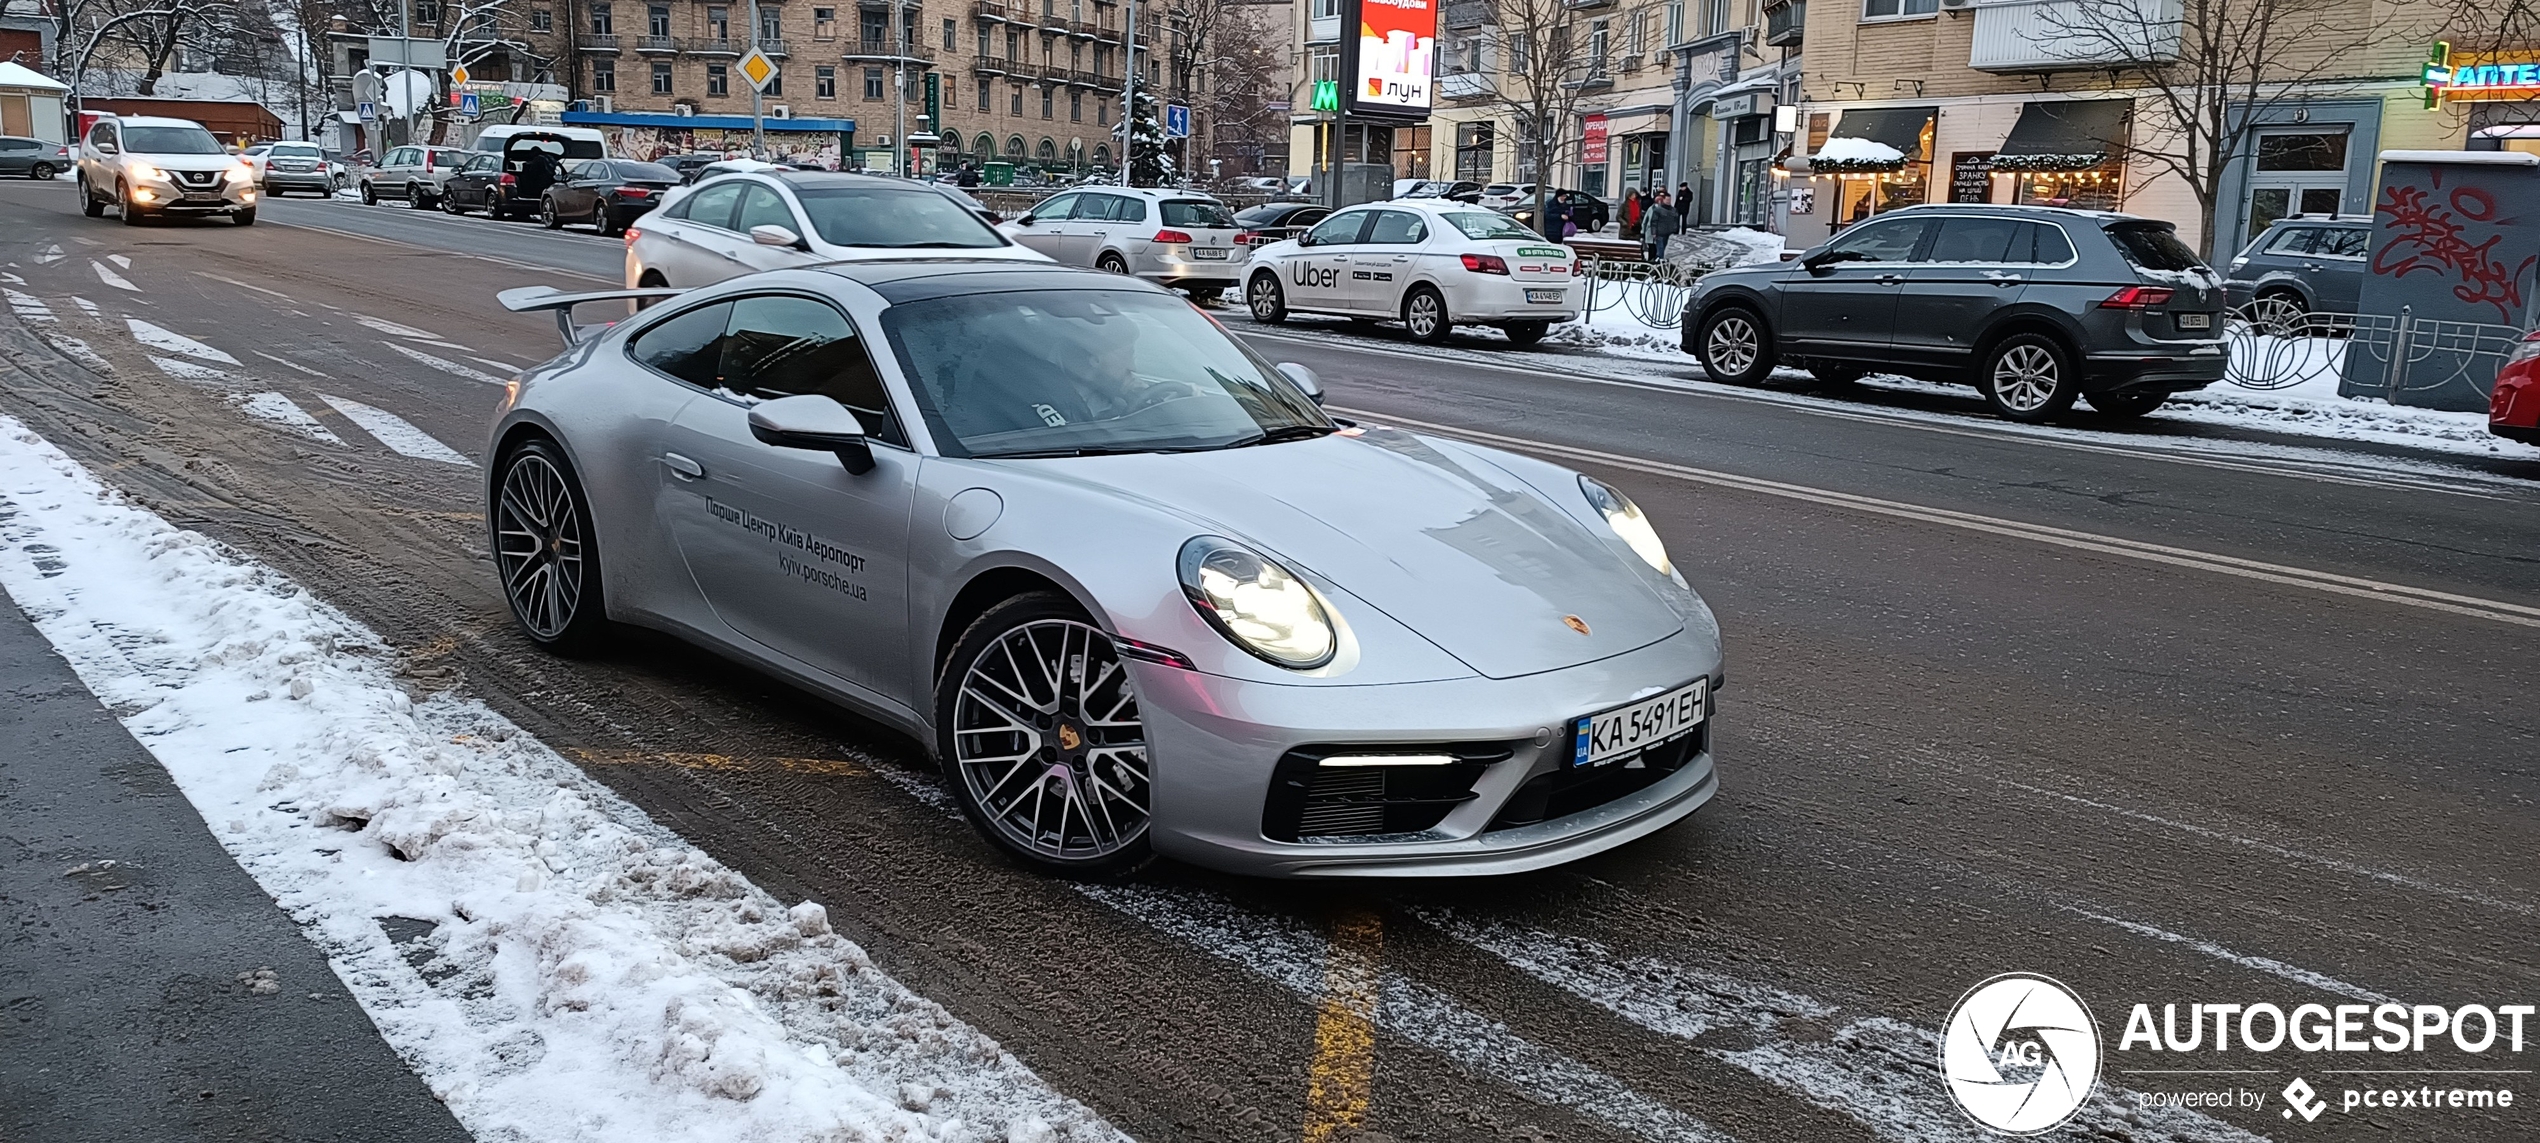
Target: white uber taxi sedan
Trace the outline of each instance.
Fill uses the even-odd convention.
[[[1576,320],[1580,311],[1576,256],[1567,246],[1544,238],[1500,213],[1453,201],[1398,200],[1354,207],[1335,213],[1299,237],[1256,249],[1244,280],[1245,301],[1254,319],[1275,324],[1291,313],[1314,313],[1402,321],[1413,338],[1433,343],[1446,341],[1455,325],[1495,325],[1520,346],[1539,341],[1554,322]]]

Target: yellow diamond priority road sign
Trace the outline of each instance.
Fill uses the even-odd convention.
[[[756,90],[764,91],[777,74],[779,68],[768,56],[754,47],[737,65],[741,74]]]
[[[464,64],[454,68],[450,76],[450,82],[453,87],[463,86],[469,82],[470,74]]]

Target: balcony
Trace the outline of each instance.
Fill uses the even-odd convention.
[[[580,51],[591,53],[617,54],[620,50],[620,37],[614,34],[584,34],[576,37],[576,45]]]
[[[1617,0],[1562,0],[1564,7],[1574,10],[1590,10],[1611,7]]]
[[[1090,70],[1083,68],[1070,68],[1065,71],[1065,82],[1074,87],[1095,88],[1103,86],[1104,82],[1101,76]]]
[[[2178,57],[2182,0],[1980,0],[1976,7],[1969,67],[1996,73],[2032,73],[2103,68],[2120,65],[2175,61]]]
[[[1807,12],[1807,0],[1784,0],[1784,2],[1765,7],[1763,11],[1765,26],[1762,42],[1767,46],[1797,48],[1802,45]]]
[[[1437,78],[1439,98],[1452,100],[1482,97],[1492,94],[1492,88],[1485,74],[1478,72],[1445,73]]]
[[[1092,22],[1079,19],[1070,19],[1054,23],[1062,25],[1066,33],[1073,38],[1089,40],[1095,39],[1098,33],[1097,26]]]
[[[1307,42],[1311,44],[1338,43],[1341,27],[1339,16],[1311,16],[1309,23]],[[1119,38],[1116,31],[1105,29],[1105,38],[1116,42]]]
[[[699,39],[688,39],[681,42],[682,51],[692,55],[716,55],[738,57],[748,46],[742,42],[720,37]]]
[[[1003,23],[1011,21],[1018,6],[1006,3],[1005,0],[975,0],[972,9],[972,15],[978,20],[991,23]]]
[[[1013,64],[1003,57],[983,55],[975,57],[972,62],[972,69],[975,74],[986,76],[1006,76],[1012,73]]]
[[[636,42],[636,50],[645,54],[675,54],[678,50],[676,42],[672,37],[665,35],[640,37]]]
[[[896,52],[888,39],[867,39],[853,43],[842,52],[842,58],[853,61],[870,62],[898,62],[904,60],[919,66],[931,66],[935,56],[935,50],[929,43],[918,41],[905,43]]]
[[[763,38],[757,42],[756,47],[763,53],[772,58],[785,58],[788,54],[788,48],[787,41],[780,39],[771,39]]]

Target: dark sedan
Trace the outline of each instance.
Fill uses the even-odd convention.
[[[1261,246],[1294,238],[1333,212],[1330,208],[1312,203],[1279,202],[1252,207],[1234,216],[1239,230],[1233,241],[1239,246]]]
[[[1579,190],[1561,191],[1569,196],[1572,206],[1572,219],[1581,233],[1592,233],[1602,230],[1611,219],[1611,207],[1598,197]],[[1529,198],[1508,209],[1511,216],[1530,229],[1540,229],[1535,226],[1533,202]]]
[[[658,206],[663,194],[681,182],[678,172],[664,165],[642,161],[601,159],[571,164],[564,179],[551,186],[541,198],[540,219],[550,230],[571,222],[591,223],[606,235],[618,235],[634,220]]]

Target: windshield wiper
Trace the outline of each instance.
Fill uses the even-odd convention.
[[[1291,425],[1267,430],[1258,437],[1232,444],[1226,447],[1245,447],[1316,438],[1328,435],[1337,430],[1329,426],[1303,425]]]
[[[919,248],[986,249],[992,247],[963,242],[949,241],[924,241],[901,243],[846,243],[841,245],[853,248],[910,249]]]

